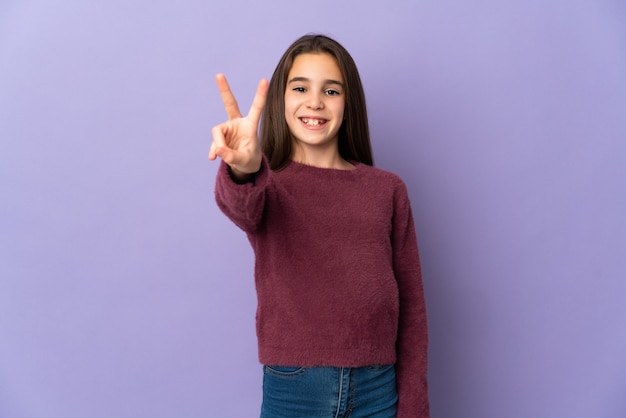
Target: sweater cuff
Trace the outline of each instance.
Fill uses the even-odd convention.
[[[228,164],[221,160],[218,174],[222,179],[226,186],[230,188],[257,186],[264,186],[267,181],[270,168],[265,155],[262,158],[260,169],[256,173],[252,174],[249,180],[242,182],[237,181],[231,174],[231,170]]]

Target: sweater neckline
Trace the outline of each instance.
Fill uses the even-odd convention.
[[[316,172],[320,174],[327,173],[353,173],[358,171],[362,165],[360,162],[349,160],[348,162],[355,168],[348,169],[328,168],[315,166],[290,160],[289,161],[286,168],[290,169],[305,170],[312,172]]]

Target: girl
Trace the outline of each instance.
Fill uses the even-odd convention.
[[[426,376],[427,356],[427,324],[417,244],[406,186],[396,175],[373,167],[364,94],[357,68],[349,53],[338,42],[321,35],[306,35],[291,45],[282,57],[270,81],[261,80],[248,116],[243,117],[224,76],[219,74],[216,79],[229,120],[213,128],[209,160],[222,159],[216,181],[216,201],[223,212],[247,234],[255,254],[255,280],[258,298],[257,327],[259,358],[264,367],[262,417],[428,418],[429,412]],[[261,122],[260,142],[257,133]]]

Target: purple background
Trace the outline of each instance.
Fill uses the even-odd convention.
[[[216,164],[207,162],[211,127],[226,118],[212,76],[225,71],[245,112],[260,77],[269,77],[281,54],[295,38],[311,30],[332,35],[350,50],[360,68],[368,100],[376,164],[400,174],[409,186],[420,243],[430,323],[430,380],[433,418],[625,417],[626,411],[626,6],[622,0],[346,1],[299,2],[3,0],[0,11],[0,417],[12,418],[254,417],[259,413],[261,373],[256,356],[252,254],[244,235],[219,212],[212,198]]]

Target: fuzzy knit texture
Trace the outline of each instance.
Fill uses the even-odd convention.
[[[216,200],[221,210],[246,233],[255,254],[255,282],[258,300],[256,321],[259,355],[261,364],[309,367],[321,366],[352,367],[396,363],[398,397],[398,418],[429,418],[427,379],[427,320],[416,235],[406,186],[397,175],[368,165],[356,163],[353,170],[324,169],[291,162],[281,171],[273,172],[264,158],[261,168],[252,181],[240,185],[233,181],[227,165],[221,161],[216,180]]]

